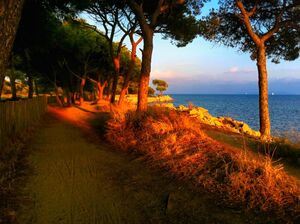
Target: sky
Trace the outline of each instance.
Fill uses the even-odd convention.
[[[169,40],[163,40],[160,35],[156,35],[154,39],[154,49],[153,53],[151,78],[154,79],[156,78],[166,80],[169,85],[168,93],[217,94],[258,94],[258,83],[256,62],[251,60],[249,53],[238,52],[239,49],[229,48],[206,41],[201,38],[197,38],[190,44],[183,48],[179,48],[171,44]],[[270,93],[279,94],[300,94],[300,58],[295,61],[289,62],[281,61],[281,64],[275,64],[268,60],[269,90]]]
[[[174,93],[183,94],[258,94],[258,79],[256,62],[251,60],[249,53],[239,52],[237,48],[229,48],[206,41],[202,38],[198,37],[191,43],[185,47],[179,48],[172,44],[170,40],[164,40],[160,34],[155,34],[152,61],[151,80],[156,79],[162,79],[168,82],[169,87],[166,93],[170,94]],[[269,93],[280,94],[295,94],[300,95],[300,58],[290,62],[281,61],[281,64],[275,64],[270,61],[267,62],[269,81]],[[204,14],[207,13],[209,8],[214,7],[216,3],[213,2],[205,7]],[[81,16],[91,24],[95,24],[87,14]],[[125,40],[126,47],[130,49],[130,43],[128,39]],[[141,59],[141,54],[139,50],[138,55]],[[142,42],[139,47],[142,48]]]

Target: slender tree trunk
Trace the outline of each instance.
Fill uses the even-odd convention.
[[[72,105],[71,94],[69,87],[66,87],[65,90],[66,97],[66,101],[67,107],[70,107]]]
[[[58,88],[56,84],[55,85],[55,92],[56,100],[57,104],[61,107],[63,107],[63,104],[61,99],[60,98]]]
[[[84,88],[86,81],[86,76],[84,76],[81,78],[80,89],[80,105],[83,103],[84,99]]]
[[[10,55],[13,45],[16,33],[21,16],[22,8],[23,8],[24,0],[1,0],[0,3],[0,87],[3,87],[3,85],[5,74],[8,64]],[[1,88],[0,88],[1,91],[3,89]],[[1,97],[1,92],[0,95]]]
[[[125,97],[128,91],[129,81],[129,77],[127,77],[129,76],[125,77],[124,84],[123,82],[122,90],[121,90],[119,99],[118,103],[119,105],[123,105],[124,101],[125,101]]]
[[[111,84],[111,80],[110,78],[107,84],[106,95],[106,99],[108,99],[109,101],[110,97],[111,91],[112,82]]]
[[[115,71],[115,75],[113,79],[112,89],[112,93],[110,101],[111,103],[115,103],[115,99],[117,88],[119,78],[120,68],[120,55],[118,55],[113,59]]]
[[[34,84],[36,96],[39,96],[39,94],[37,82],[38,81],[34,80]]]
[[[136,50],[138,45],[142,40],[142,36],[136,43],[133,38],[133,33],[131,33],[130,36],[131,43],[132,47],[131,54],[131,59],[129,67],[125,75],[124,76],[124,81],[122,87],[122,89],[120,93],[119,101],[119,105],[122,105],[124,101],[126,95],[128,91],[129,83],[132,73],[133,72],[136,60]]]
[[[147,26],[143,28],[143,32],[144,44],[142,56],[142,64],[140,80],[139,84],[138,99],[137,111],[141,112],[142,111],[146,111],[148,106],[147,101],[148,93],[148,89],[150,78],[151,68],[151,64],[153,48],[153,36],[154,32],[148,25],[144,25]]]
[[[17,99],[17,96],[16,83],[15,75],[13,74],[11,74],[10,78],[11,88],[12,95],[12,99],[15,100]],[[13,73],[13,71],[11,72]]]
[[[1,77],[0,78],[0,101],[1,99],[2,93],[5,81],[4,78],[5,80],[5,76]]]
[[[98,94],[98,100],[102,100],[103,99],[103,95],[104,89],[107,84],[106,80],[101,86],[101,82],[99,81],[97,82]]]
[[[257,61],[258,75],[259,83],[258,81],[259,89],[259,103],[260,125],[260,129],[261,137],[264,141],[270,139],[270,133],[271,129],[269,112],[268,99],[268,77],[266,63],[266,49],[263,43],[262,45],[258,47],[257,54]]]
[[[32,75],[30,72],[28,75],[28,83],[29,89],[28,94],[28,98],[33,98],[33,94],[34,90],[33,85],[33,80]]]

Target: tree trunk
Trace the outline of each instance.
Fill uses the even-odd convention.
[[[28,98],[33,98],[33,94],[34,90],[33,85],[33,81],[32,74],[29,73],[28,76],[28,83],[29,89],[28,94]]]
[[[1,0],[0,3],[0,88],[1,86],[2,88],[6,70],[8,65],[10,55],[13,45],[16,33],[21,16],[22,8],[23,8],[24,0]]]
[[[66,89],[65,87],[66,101],[67,107],[71,107],[72,103],[71,97],[72,99],[71,94],[69,87],[67,87]]]
[[[115,73],[113,80],[112,89],[112,93],[110,101],[111,103],[115,103],[115,99],[117,88],[119,78],[120,68],[120,55],[117,55],[117,56],[113,58]]]
[[[39,96],[39,94],[37,82],[38,81],[34,80],[34,84],[36,96]]]
[[[266,140],[270,139],[270,133],[271,129],[269,112],[268,99],[268,77],[266,63],[266,51],[265,46],[263,43],[262,45],[258,47],[257,54],[257,60],[258,76],[259,82],[258,80],[259,90],[259,105],[260,125],[261,140]]]
[[[4,81],[5,77],[5,76],[1,78],[0,76],[0,101],[1,99],[2,93],[4,85],[5,79]]]
[[[107,84],[106,80],[101,86],[101,82],[99,81],[97,82],[98,94],[98,100],[102,100],[103,99],[103,95],[104,89]]]
[[[12,99],[15,100],[17,99],[17,92],[16,88],[15,75],[13,74],[11,74],[10,78],[11,88],[12,95]],[[15,71],[10,72],[13,73]]]
[[[142,64],[140,80],[139,85],[138,96],[138,100],[137,111],[141,112],[142,111],[146,111],[147,109],[148,103],[147,105],[148,89],[149,84],[151,69],[151,65],[153,46],[153,36],[154,32],[150,26],[146,24],[143,28],[143,32],[144,44],[142,56]]]
[[[63,107],[63,104],[59,96],[59,93],[58,88],[55,84],[55,92],[56,100],[57,104],[61,107]]]
[[[84,100],[84,88],[86,81],[86,76],[84,76],[81,78],[80,87],[80,104],[81,106]]]
[[[110,99],[111,91],[111,85],[112,87],[111,81],[111,77],[108,81],[107,85],[106,94],[106,99],[109,100]]]
[[[129,79],[126,85],[125,83],[125,79],[124,81],[124,85],[123,83],[122,89],[120,93],[118,104],[120,105],[124,105],[123,104],[125,100],[125,97],[128,91],[129,81]]]
[[[131,54],[131,59],[129,67],[125,75],[124,76],[124,81],[122,87],[122,89],[120,93],[119,101],[119,105],[122,105],[124,101],[126,95],[128,91],[129,83],[132,73],[133,72],[136,60],[136,50],[138,45],[142,40],[142,36],[136,43],[133,38],[133,34],[130,34],[130,38],[132,47]]]

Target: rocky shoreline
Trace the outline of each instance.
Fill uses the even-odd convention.
[[[187,107],[183,105],[176,107],[171,103],[166,103],[159,106],[167,107],[171,109],[187,113],[192,117],[196,118],[202,123],[219,128],[223,130],[228,131],[235,133],[247,135],[252,137],[259,138],[260,136],[260,132],[255,130],[251,129],[249,125],[244,122],[235,120],[233,118],[227,117],[215,117],[210,114],[207,109],[206,109],[202,107]]]

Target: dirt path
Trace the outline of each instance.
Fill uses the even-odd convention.
[[[225,209],[216,205],[219,204],[206,194],[199,192],[190,185],[180,183],[168,176],[162,171],[157,170],[136,158],[113,149],[100,139],[87,138],[88,133],[84,132],[78,127],[50,115],[45,125],[36,135],[29,146],[31,153],[28,159],[33,173],[28,179],[24,192],[27,199],[18,215],[19,223],[57,224],[64,223],[80,223],[84,224],[95,223],[128,223],[132,224],[137,223],[247,223],[256,223],[254,219],[244,215],[236,209]],[[85,111],[79,113],[90,113]]]

